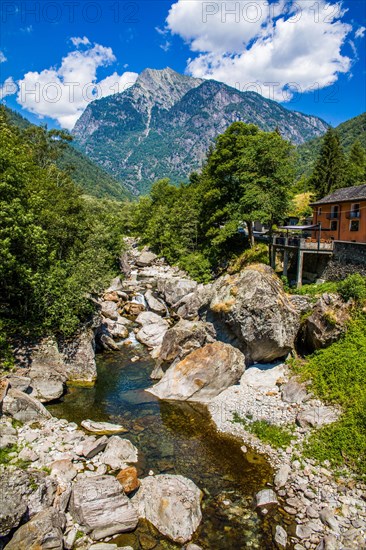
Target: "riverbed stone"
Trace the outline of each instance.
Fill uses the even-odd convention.
[[[82,478],[74,484],[70,501],[69,510],[74,520],[78,522],[90,535],[95,540],[99,540],[103,538],[127,531],[133,530],[137,526],[138,520],[138,516],[134,506],[124,493],[121,484],[112,476],[100,476],[91,478]]]
[[[281,465],[276,474],[274,479],[274,483],[277,490],[281,488],[286,485],[289,475],[291,471],[291,468],[289,464],[285,464]]]
[[[214,342],[194,351],[177,364],[171,366],[165,373],[162,379],[156,385],[146,390],[162,399],[186,400],[207,402],[228,387],[239,381],[245,369],[245,357],[239,350],[230,345],[219,342]]]
[[[99,453],[103,451],[106,447],[109,439],[105,436],[101,437],[97,439],[93,437],[89,437],[83,444],[82,451],[83,456],[88,459],[92,458]]]
[[[182,544],[188,541],[196,530],[202,519],[202,515],[200,505],[202,494],[196,485],[191,480],[179,475],[162,474],[148,477],[142,480],[140,489],[132,500],[138,511],[139,517],[144,518],[151,522],[161,533],[175,542]]]
[[[30,388],[31,382],[31,380],[29,376],[25,376],[16,374],[12,375],[6,377],[9,382],[11,387],[20,391],[27,393]]]
[[[319,299],[315,305],[311,315],[307,317],[304,326],[305,341],[307,348],[311,351],[326,347],[338,340],[346,330],[347,323],[350,318],[350,311],[352,306],[352,302],[346,303],[338,294],[324,293]]]
[[[137,332],[136,339],[150,348],[155,348],[161,345],[165,334],[168,330],[169,326],[168,322],[160,316],[155,313],[151,312],[142,312],[137,316],[136,322],[141,325],[141,329]]]
[[[38,400],[16,389],[10,388],[3,402],[3,413],[12,417],[21,422],[28,422],[43,418],[47,419],[52,417],[51,415],[47,410]]]
[[[138,489],[141,483],[138,477],[137,468],[131,466],[121,470],[116,477],[116,478],[122,486],[126,494],[131,493]]]
[[[272,489],[264,489],[260,491],[255,495],[255,500],[254,504],[256,509],[268,509],[278,505],[278,502],[276,494]]]
[[[285,550],[287,545],[287,534],[285,530],[281,525],[277,525],[275,529],[275,534],[274,538],[275,542],[276,545],[279,550]]]
[[[307,393],[305,385],[296,381],[295,379],[291,379],[291,380],[281,387],[282,392],[281,396],[283,401],[287,403],[301,403],[307,398]]]
[[[185,296],[191,293],[196,290],[197,284],[195,281],[188,279],[176,277],[169,278],[159,278],[157,281],[157,288],[158,292],[162,295],[165,302],[172,306],[176,304]]]
[[[320,405],[322,406],[313,407],[299,412],[296,418],[296,422],[299,426],[304,428],[309,427],[318,427],[335,422],[338,418],[339,415],[335,409],[331,407]]]
[[[121,425],[107,422],[98,422],[88,419],[81,421],[81,426],[88,431],[94,433],[101,435],[106,435],[120,433],[125,433],[129,430]]]
[[[155,296],[151,290],[147,290],[145,294],[145,299],[148,305],[149,309],[153,312],[158,314],[163,315],[165,314],[167,310],[166,306],[162,301],[155,297]]]
[[[205,344],[214,342],[215,332],[212,324],[199,321],[190,321],[181,319],[178,323],[168,330],[164,335],[159,355],[161,361],[172,363],[174,361],[181,360],[191,352],[204,346]]]
[[[111,301],[103,301],[101,304],[101,312],[103,316],[114,321],[118,320],[118,306],[115,302]]]
[[[17,530],[11,540],[6,546],[6,550],[35,550],[39,549],[56,550],[63,550],[63,531],[66,521],[65,515],[53,508],[49,508],[37,514],[28,522]]]
[[[118,435],[110,437],[104,452],[99,458],[100,462],[110,466],[113,470],[122,469],[125,467],[126,463],[135,463],[138,459],[138,452],[136,448],[129,440],[120,438]]]
[[[330,529],[337,533],[339,532],[339,524],[334,515],[332,511],[327,507],[326,507],[321,510],[319,515],[321,520],[323,524],[327,525]]]
[[[137,258],[135,262],[138,267],[146,267],[150,266],[156,261],[157,257],[157,255],[152,252],[148,250],[144,250]]]

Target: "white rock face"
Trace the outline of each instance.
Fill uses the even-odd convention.
[[[137,332],[136,336],[137,340],[144,344],[150,348],[155,348],[161,345],[165,334],[170,326],[167,321],[158,315],[152,312],[143,312],[138,315],[136,322],[143,327]]]
[[[132,501],[138,511],[139,518],[144,518],[151,522],[161,533],[177,543],[183,544],[189,540],[201,522],[202,516],[200,505],[202,494],[196,485],[191,480],[179,475],[166,475],[149,476],[142,480],[140,489],[137,494],[133,497]]]
[[[89,532],[91,537],[95,540],[99,540],[112,535],[132,530],[136,527],[138,520],[137,512],[124,492],[119,482],[113,476],[101,476],[78,480],[73,487],[69,508],[71,514],[74,519]]]
[[[239,381],[245,369],[245,357],[239,350],[230,345],[219,342],[214,342],[194,351],[177,364],[173,364],[166,372],[161,380],[154,386],[147,391],[162,399],[188,400],[206,402],[220,393],[225,389]]]
[[[138,461],[138,452],[136,448],[130,441],[126,439],[122,439],[117,436],[111,436],[109,440],[104,452],[100,458],[100,462],[110,466],[113,470],[122,469],[126,466],[126,463],[134,463]]]

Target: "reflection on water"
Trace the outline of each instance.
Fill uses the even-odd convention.
[[[267,463],[258,455],[252,454],[247,459],[240,449],[240,443],[230,437],[217,433],[204,406],[194,403],[163,402],[143,390],[152,384],[149,375],[154,365],[149,355],[141,348],[125,349],[117,353],[108,353],[98,356],[98,382],[93,388],[70,387],[66,396],[58,403],[48,406],[52,414],[78,423],[87,418],[97,421],[107,421],[120,423],[130,431],[122,436],[129,438],[139,449],[138,475],[145,477],[151,469],[156,473],[181,474],[193,480],[203,492],[203,521],[193,540],[205,549],[216,550],[237,550],[249,548],[268,549],[273,548],[267,528],[251,509],[253,495],[264,486],[271,473]],[[166,549],[181,548],[165,540],[148,522],[140,522],[138,529],[133,533],[120,536],[116,541],[120,546],[130,545],[136,550],[147,548]],[[142,358],[133,364],[129,359],[137,352]]]

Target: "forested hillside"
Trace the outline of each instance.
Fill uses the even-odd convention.
[[[121,251],[124,219],[123,203],[106,199],[84,198],[80,189],[66,172],[61,171],[55,164],[58,156],[62,151],[62,138],[53,132],[48,133],[42,128],[20,130],[9,122],[5,108],[0,108],[0,165],[1,169],[0,190],[0,296],[0,352],[6,353],[7,335],[19,332],[35,334],[39,331],[45,333],[49,331],[66,336],[73,334],[95,309],[89,297],[100,290],[112,277]]]
[[[69,172],[74,182],[86,193],[99,198],[106,197],[122,200],[130,197],[130,194],[122,183],[118,181],[86,156],[72,146],[72,144],[67,143],[60,153],[57,159],[57,164],[61,169]],[[12,124],[23,130],[33,126],[29,121],[11,109],[4,107],[9,121]]]
[[[362,114],[343,123],[336,127],[336,130],[340,139],[340,143],[344,149],[345,154],[349,152],[354,143],[357,139],[366,151],[366,113]],[[297,150],[298,154],[297,171],[297,176],[299,177],[303,175],[309,176],[314,168],[317,156],[319,153],[324,137],[318,137],[298,146]]]

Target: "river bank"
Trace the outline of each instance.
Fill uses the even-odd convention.
[[[244,273],[243,278],[225,277],[212,285],[198,285],[177,269],[169,266],[148,251],[139,252],[134,242],[129,241],[130,248],[122,262],[125,275],[123,282],[116,279],[100,301],[100,314],[95,330],[97,348],[117,357],[125,349],[134,350],[136,339],[145,348],[138,348],[129,355],[129,364],[139,368],[142,355],[147,353],[155,367],[151,375],[157,382],[150,391],[164,400],[160,401],[150,393],[138,391],[139,405],[150,402],[169,405],[167,398],[175,403],[197,401],[207,408],[218,429],[239,438],[244,445],[240,451],[244,466],[253,454],[252,448],[266,456],[275,470],[274,476],[266,480],[254,503],[264,525],[270,523],[272,540],[268,547],[304,549],[356,549],[364,547],[366,520],[365,487],[346,470],[338,476],[329,467],[301,457],[301,445],[310,430],[321,424],[334,421],[340,411],[325,406],[308,393],[305,386],[296,382],[286,364],[275,360],[284,356],[291,350],[298,330],[300,313],[285,295],[268,269],[257,268]],[[55,460],[69,460],[78,477],[104,476],[108,470],[100,459],[105,447],[90,460],[83,454],[78,454],[68,439],[74,437],[79,444],[89,440],[76,424],[45,417],[43,428],[46,434],[46,442],[39,433],[36,438],[31,425],[41,415],[38,405],[36,419],[27,419],[23,427],[14,427],[7,418],[2,418],[1,430],[11,443],[19,439],[25,447],[10,457],[10,461],[25,460],[42,469]],[[293,437],[285,449],[276,449],[263,443],[249,431],[247,424],[264,418],[279,426],[292,425]],[[79,528],[66,514],[66,538],[73,531],[78,547],[92,548],[91,540],[78,536]],[[39,383],[41,368],[33,376],[38,398],[49,402],[50,392],[45,374]],[[216,503],[221,511],[227,509],[230,522],[236,523],[235,503],[228,494]],[[52,452],[44,458],[35,458],[30,449],[39,439],[41,450],[48,445]],[[32,383],[32,363],[23,380],[18,380],[18,388],[24,389]],[[43,363],[53,370],[54,352],[42,353]],[[61,398],[67,378],[62,372],[63,357],[55,362],[62,377]],[[239,301],[242,308],[234,317],[231,309]],[[180,416],[179,407],[172,423],[168,421],[171,430]],[[208,548],[222,548],[207,537]],[[76,393],[79,403],[90,393]],[[200,423],[194,415],[188,422]],[[70,451],[72,456],[64,458],[63,453]],[[42,472],[48,480],[52,472]],[[255,547],[255,540],[244,544]],[[253,487],[250,500],[254,498],[256,492]],[[88,378],[92,361],[88,360]],[[76,351],[69,361],[80,355]],[[258,290],[263,293],[258,301]],[[207,548],[203,537],[202,547]]]

